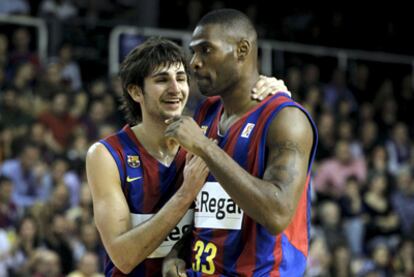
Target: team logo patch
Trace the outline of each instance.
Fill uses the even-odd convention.
[[[208,126],[207,125],[203,125],[202,127],[201,125],[201,128],[203,132],[204,135],[206,135],[208,128]]]
[[[246,138],[248,138],[253,130],[255,126],[255,124],[251,123],[247,123],[241,134],[241,137]]]
[[[127,162],[130,167],[134,168],[138,168],[140,165],[140,160],[138,155],[128,155],[127,158]]]

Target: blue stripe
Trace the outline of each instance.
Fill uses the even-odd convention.
[[[160,194],[161,196],[158,206],[161,207],[170,199],[175,192],[176,191],[172,189],[170,189],[175,187],[174,185],[174,181],[177,175],[178,175],[175,161],[169,166],[171,167],[166,167],[164,166],[160,163],[158,163],[159,181]]]
[[[273,252],[275,248],[276,240],[276,236],[272,236],[262,225],[256,223],[256,263],[255,270],[252,276],[267,276],[274,266],[275,261],[275,257],[273,256]]]
[[[124,181],[124,186],[128,186],[129,190],[129,194],[126,196],[131,213],[142,213],[143,206],[144,192],[143,179],[137,181],[133,184],[129,184]],[[122,131],[118,133],[125,155],[126,159],[129,155],[134,156],[139,156],[140,158],[140,153],[137,145],[131,139],[128,135],[126,131]],[[143,176],[143,166],[145,166],[140,159],[141,165],[137,168],[131,168],[128,164],[127,160],[125,160],[126,170],[126,175],[133,177]]]
[[[269,116],[267,121],[264,126],[259,147],[259,176],[263,176],[265,168],[265,165],[267,161],[265,160],[266,156],[266,142],[267,136],[269,129],[271,123],[280,110],[287,106],[295,106],[295,102],[286,102],[279,105],[274,111],[273,110]]]
[[[284,234],[282,234],[282,242],[281,240],[282,248],[282,259],[281,263],[279,267],[280,277],[296,277],[303,276],[305,272],[306,268],[306,258],[301,251],[297,249],[292,245]]]
[[[242,251],[244,246],[242,242],[242,232],[241,232],[237,230],[228,230],[228,234],[226,239],[224,243],[223,249],[225,250],[223,254],[223,260],[224,274],[230,275],[233,276],[237,275],[236,270],[237,270],[236,266],[236,262]],[[227,249],[231,249],[231,251],[226,251]]]
[[[101,143],[105,146],[112,156],[116,163],[120,177],[120,181],[122,185],[123,181],[124,179],[125,181],[125,174],[123,166],[119,156],[114,148],[105,140],[100,140],[100,144]]]

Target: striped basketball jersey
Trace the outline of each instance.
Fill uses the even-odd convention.
[[[196,199],[194,239],[192,246],[192,269],[187,270],[188,276],[203,276],[207,275],[228,276],[302,276],[305,270],[308,251],[310,220],[310,175],[317,144],[317,134],[316,127],[310,116],[304,109],[285,94],[278,94],[267,98],[234,123],[225,134],[218,134],[218,127],[219,119],[223,111],[223,106],[219,97],[211,97],[201,104],[194,117],[208,137],[217,139],[220,147],[228,154],[242,167],[255,177],[262,178],[265,170],[268,153],[266,146],[266,139],[269,127],[272,121],[284,107],[296,107],[305,113],[313,128],[313,145],[309,162],[306,183],[295,213],[288,227],[280,235],[273,235],[243,212],[214,178],[211,174]]]
[[[185,151],[180,149],[173,163],[168,167],[160,163],[147,152],[140,143],[129,126],[125,126],[121,131],[100,141],[105,146],[112,156],[116,163],[119,172],[122,189],[130,210],[132,223],[135,226],[147,220],[152,216],[159,211],[162,206],[168,201],[182,183],[182,173],[185,162]],[[190,228],[193,217],[192,211],[189,211],[162,244],[162,245],[151,254],[148,259],[139,264],[130,274],[125,275],[115,267],[108,255],[105,264],[105,276],[161,276],[162,258],[169,253],[170,249],[181,237],[184,230]]]

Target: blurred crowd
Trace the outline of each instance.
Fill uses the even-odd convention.
[[[107,77],[107,68],[84,67],[85,56],[80,53],[76,39],[71,41],[60,39],[46,61],[41,61],[35,49],[35,34],[26,27],[7,26],[7,32],[0,32],[0,276],[101,276],[104,262],[104,250],[94,223],[90,191],[86,183],[84,164],[88,146],[126,124],[119,109],[118,97],[123,91],[117,76]],[[319,129],[319,144],[313,172],[313,198],[308,267],[306,276],[414,276],[414,148],[412,143],[414,122],[410,110],[414,105],[414,93],[411,74],[396,74],[387,68],[377,75],[378,68],[362,61],[354,64],[351,71],[328,66],[317,60],[295,58],[277,77],[284,79],[294,98],[310,111]],[[36,6],[36,15],[54,17],[63,20],[82,13],[87,19],[90,9],[77,3],[82,1],[60,1],[44,0]],[[22,0],[0,2],[0,13],[19,13],[33,15],[33,3]],[[191,113],[199,95],[195,89],[187,113]],[[118,8],[127,7],[131,1],[115,1]],[[102,56],[95,57],[94,66],[100,63],[99,59],[107,59],[107,52]],[[82,32],[74,26],[71,33]],[[101,1],[85,1],[92,4]]]

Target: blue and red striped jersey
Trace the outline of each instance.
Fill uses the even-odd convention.
[[[295,214],[290,224],[281,234],[273,235],[243,212],[214,178],[210,173],[205,185],[196,198],[194,240],[192,246],[192,269],[187,271],[189,276],[202,276],[206,275],[225,276],[302,276],[305,272],[309,241],[310,217],[310,183],[311,167],[315,155],[317,142],[317,132],[316,127],[312,119],[305,109],[285,94],[278,94],[267,98],[234,123],[225,134],[219,134],[218,129],[219,119],[223,111],[223,106],[219,97],[210,97],[202,103],[195,114],[195,118],[207,136],[218,140],[220,147],[225,151],[242,167],[255,177],[262,178],[266,167],[266,160],[268,153],[266,146],[266,138],[270,124],[277,115],[279,111],[286,107],[296,107],[305,113],[314,130],[313,145],[309,162],[306,183]]]
[[[105,146],[112,156],[116,163],[119,173],[121,186],[130,210],[132,222],[134,226],[139,224],[146,220],[161,209],[164,204],[168,201],[177,190],[182,183],[182,173],[185,162],[185,151],[180,149],[173,163],[168,167],[159,162],[148,153],[143,147],[131,129],[128,125],[117,133],[99,141]],[[184,228],[190,228],[193,215],[189,211],[177,227],[170,234],[160,247],[149,256],[150,257],[140,264],[128,275],[123,274],[114,265],[108,255],[105,265],[105,276],[161,276],[162,258],[168,253],[170,249],[181,236]]]

